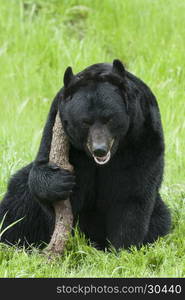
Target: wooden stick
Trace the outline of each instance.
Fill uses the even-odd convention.
[[[45,250],[50,253],[55,255],[62,253],[64,249],[73,225],[73,218],[70,200],[66,198],[65,202],[64,200],[58,202],[54,205],[55,213],[55,226],[53,234],[50,242]],[[60,167],[72,172],[73,168],[69,163],[69,146],[68,142],[67,137],[63,129],[61,121],[59,115],[59,111],[56,116],[55,123],[53,127],[53,133],[50,154],[50,161],[56,164]]]

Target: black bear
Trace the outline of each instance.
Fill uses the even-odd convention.
[[[75,75],[69,66],[65,72],[64,77],[64,86],[58,93],[53,101],[44,130],[39,150],[35,160],[27,166],[18,171],[10,180],[7,192],[0,205],[0,221],[6,213],[4,228],[16,220],[22,218],[22,220],[4,233],[1,241],[11,244],[17,243],[21,245],[32,244],[42,247],[50,240],[54,227],[55,216],[52,204],[70,197],[74,218],[74,225],[78,222],[80,229],[90,241],[100,249],[104,249],[110,242],[115,249],[127,248],[133,245],[138,247],[143,244],[154,242],[158,237],[166,235],[169,231],[171,222],[170,213],[160,196],[159,191],[163,176],[164,158],[164,141],[159,109],[154,95],[145,83],[127,71],[119,60],[114,60],[112,64],[106,63],[95,64]],[[63,126],[69,140],[70,146],[69,160],[74,167],[74,173],[61,169],[54,164],[49,163],[49,156],[52,134],[52,129],[58,108]]]

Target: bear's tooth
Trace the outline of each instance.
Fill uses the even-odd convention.
[[[101,157],[97,157],[93,156],[96,163],[100,165],[106,164],[110,159],[111,156],[110,151],[109,151],[107,155],[103,157],[99,158]]]

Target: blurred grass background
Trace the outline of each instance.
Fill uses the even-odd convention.
[[[27,1],[17,0],[0,1],[0,156],[0,198],[2,198],[6,188],[9,176],[21,167],[33,160],[36,154],[40,140],[42,131],[51,102],[57,92],[62,85],[64,69],[71,64],[75,73],[91,64],[99,62],[110,62],[117,57],[125,63],[127,69],[143,80],[150,86],[157,98],[160,107],[165,136],[166,148],[166,163],[164,181],[161,190],[162,196],[172,210],[173,224],[172,233],[149,247],[145,247],[139,251],[133,248],[130,254],[124,250],[119,253],[103,253],[87,246],[86,241],[77,233],[72,240],[64,257],[53,265],[48,266],[42,265],[44,258],[35,250],[30,256],[25,252],[14,248],[10,249],[1,244],[0,251],[0,277],[48,277],[65,276],[82,277],[95,276],[118,277],[185,276],[185,203],[185,93],[185,0],[159,0],[31,0]]]

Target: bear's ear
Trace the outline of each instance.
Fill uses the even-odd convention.
[[[113,72],[117,73],[118,74],[123,77],[124,75],[125,77],[125,69],[121,61],[117,59],[116,58],[113,62]]]
[[[69,65],[65,71],[63,80],[64,84],[64,88],[65,86],[67,88],[72,80],[74,76],[73,73],[72,69]]]

